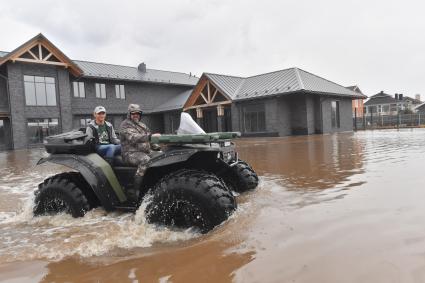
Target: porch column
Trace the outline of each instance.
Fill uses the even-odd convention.
[[[203,113],[202,108],[196,108],[196,121],[198,125],[202,128]]]
[[[217,128],[218,132],[223,132],[224,130],[224,122],[225,124],[224,117],[224,109],[222,105],[218,105],[217,108]]]

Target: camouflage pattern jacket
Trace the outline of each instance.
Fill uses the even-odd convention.
[[[120,137],[122,150],[122,154],[124,157],[127,153],[138,152],[143,152],[147,154],[151,153],[150,142],[150,138],[151,132],[149,128],[145,124],[141,122],[135,122],[128,118],[122,122],[120,126]]]

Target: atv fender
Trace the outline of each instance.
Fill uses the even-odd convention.
[[[192,149],[187,149],[175,150],[161,154],[157,156],[152,157],[152,158],[147,164],[148,168],[165,166],[167,165],[179,163],[184,162],[188,160],[192,157],[198,154],[203,154],[207,152],[212,155],[214,152],[219,153],[220,151],[215,148],[202,148],[202,150],[195,149],[191,148]]]
[[[51,155],[47,158],[43,158],[38,161],[37,165],[47,162],[63,165],[80,172],[98,198],[101,204],[106,211],[112,211],[116,207],[127,200],[126,196],[111,167],[105,160],[95,153],[92,153],[84,156],[71,154],[57,154]]]

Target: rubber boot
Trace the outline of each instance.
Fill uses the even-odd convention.
[[[139,201],[140,191],[141,185],[142,187],[143,176],[136,175],[134,179],[133,186],[132,188],[127,189],[127,197],[129,201],[133,203],[137,203]]]

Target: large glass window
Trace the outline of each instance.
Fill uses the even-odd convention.
[[[24,87],[25,91],[26,105],[31,106],[56,106],[56,94],[55,79],[52,77],[28,76],[26,74],[24,77]]]
[[[340,126],[340,116],[339,101],[332,101],[331,104],[331,116],[332,128],[339,128]]]
[[[265,114],[264,104],[259,104],[257,105],[249,105],[244,107],[244,126],[245,132],[264,132],[266,131]]]
[[[125,90],[124,85],[115,85],[116,98],[121,99],[125,99]]]
[[[49,136],[59,134],[59,126],[58,119],[53,119],[47,118],[49,119],[27,119],[27,135],[29,144],[38,144],[43,143],[44,139]]]
[[[96,83],[95,85],[96,97],[99,98],[106,99],[106,88],[105,84]]]
[[[84,82],[73,82],[73,89],[74,97],[86,98],[85,97],[85,87]]]

